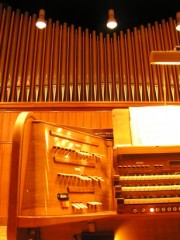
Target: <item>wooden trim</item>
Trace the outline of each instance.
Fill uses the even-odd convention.
[[[109,101],[101,102],[103,101],[95,102],[87,102],[81,101],[83,102],[16,102],[10,103],[8,102],[4,103],[0,103],[0,107],[1,111],[11,110],[16,111],[14,110],[23,111],[73,111],[111,111],[112,109],[119,108],[139,107],[144,106],[158,106],[165,105],[164,101],[159,102],[153,101],[154,102],[145,101],[141,102],[137,101],[136,102],[132,101],[123,102],[119,101]],[[180,102],[173,102],[169,101],[171,102],[166,102],[167,105],[180,105]]]
[[[20,167],[21,165],[25,166],[27,164],[24,162],[22,162],[23,157],[25,160],[23,153],[25,151],[24,148],[22,150],[22,144],[24,140],[24,138],[27,138],[26,140],[26,144],[29,144],[28,143],[27,139],[28,139],[27,135],[24,132],[26,128],[26,133],[30,132],[30,128],[31,123],[34,119],[33,114],[28,112],[24,112],[20,114],[19,114],[15,124],[13,134],[12,152],[11,163],[10,181],[9,198],[9,203],[8,214],[8,218],[7,231],[7,235],[8,239],[12,240],[16,240],[17,230],[17,224],[18,208],[21,200],[20,191],[21,186],[18,184],[24,181],[20,181],[20,177],[22,178],[24,176],[20,176]],[[27,124],[28,121],[30,124]]]

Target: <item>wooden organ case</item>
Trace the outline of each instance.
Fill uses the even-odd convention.
[[[103,137],[100,132],[91,132],[86,129],[80,130],[74,127],[60,126],[40,120],[35,120],[32,113],[23,112],[19,115],[16,122],[13,136],[12,155],[11,178],[8,229],[8,239],[16,239],[17,232],[17,228],[39,227],[54,224],[64,223],[89,219],[103,218],[105,216],[111,216],[116,213],[114,211],[114,196],[112,188],[112,136],[111,132],[103,132],[107,137]]]
[[[114,166],[116,174],[114,176],[115,196],[117,200],[117,213],[122,214],[129,214],[138,216],[151,215],[158,216],[160,215],[168,217],[173,215],[178,216],[180,212],[180,145],[172,146],[132,146],[132,135],[130,121],[129,110],[113,110],[114,126],[116,132],[114,134],[115,141],[114,152]],[[118,132],[122,133],[124,134],[118,136]]]

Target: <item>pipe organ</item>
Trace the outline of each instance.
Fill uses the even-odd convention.
[[[161,237],[166,240],[172,240],[170,234],[163,233],[169,223],[173,223],[178,236],[174,240],[179,240],[179,227],[176,222],[180,210],[179,147],[172,146],[162,147],[132,147],[129,111],[129,106],[161,105],[165,103],[178,106],[180,97],[180,66],[163,66],[150,65],[149,60],[150,51],[169,51],[180,45],[180,33],[175,30],[176,22],[171,16],[168,21],[155,22],[146,26],[135,27],[131,30],[115,32],[111,35],[93,32],[62,23],[48,19],[47,28],[40,32],[35,26],[37,15],[30,16],[28,12],[22,13],[18,9],[14,12],[10,6],[5,7],[0,2],[0,99],[2,128],[0,146],[0,155],[2,160],[0,164],[1,180],[0,188],[3,198],[0,203],[0,210],[3,210],[0,217],[1,225],[7,226],[7,240],[23,240],[17,237],[20,229],[20,235],[27,228],[44,228],[56,225],[63,230],[68,228],[66,224],[61,227],[62,223],[81,223],[81,230],[83,221],[102,221],[103,229],[110,226],[116,228],[123,223],[123,219],[137,219],[145,225],[144,236],[138,229],[137,223],[129,224],[122,224],[126,229],[123,239],[144,239],[151,240],[153,230],[149,232],[149,223],[144,223],[144,219],[149,221],[151,215],[155,222],[164,215],[165,227],[159,228]],[[112,123],[111,112],[115,108],[121,108],[121,116],[118,129],[121,146],[116,146],[116,130]],[[53,234],[46,235],[53,240],[58,238]],[[25,111],[36,111],[36,116]],[[22,112],[18,117],[14,128],[15,117]],[[71,240],[72,236],[68,238],[63,235],[64,239]],[[10,164],[11,166],[11,177],[9,181]],[[30,239],[25,235],[23,239]],[[11,189],[8,193],[7,186]]]
[[[179,102],[179,79],[180,71],[177,66],[171,66],[165,67],[165,71],[159,66],[150,66],[149,61],[149,57],[150,51],[155,50],[164,51],[173,49],[180,44],[180,34],[175,30],[176,23],[174,19],[170,17],[168,21],[162,20],[161,23],[155,22],[154,25],[140,26],[140,28],[134,27],[133,32],[128,28],[126,32],[122,32],[104,35],[94,31],[90,33],[88,29],[82,30],[81,26],[75,30],[74,25],[69,26],[65,23],[61,23],[57,20],[54,24],[50,18],[47,22],[47,28],[43,30],[38,30],[35,26],[37,15],[29,16],[28,12],[21,13],[20,10],[12,11],[11,7],[4,8],[0,3],[0,40],[1,50],[0,73],[0,102],[57,102],[61,101],[65,102],[70,101],[111,101],[160,102],[164,100],[163,89],[163,81],[165,78],[167,95],[167,101]]]

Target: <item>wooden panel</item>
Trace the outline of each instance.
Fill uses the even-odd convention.
[[[0,130],[0,140],[3,141],[12,141],[12,135],[15,122],[16,119],[19,113],[19,112],[14,111],[16,112],[0,112],[1,127]]]
[[[151,240],[157,239],[170,240],[179,240],[180,236],[179,229],[179,220],[175,218],[176,219],[154,218],[150,217],[145,219],[146,218],[138,218],[135,216],[130,219],[118,219],[118,218],[102,220],[98,220],[94,221],[96,231],[114,231],[115,240],[123,239],[124,240],[144,240],[142,239]],[[50,226],[46,227],[42,227],[39,231],[41,239],[64,240],[64,239],[69,240],[74,240],[74,237],[77,237],[79,240],[81,236],[81,232],[89,232],[88,225],[89,221],[82,221],[84,222]],[[27,239],[28,233],[27,229],[20,229],[19,236],[18,240]]]
[[[0,225],[6,225],[7,223],[8,202],[9,190],[9,185],[10,177],[9,179],[10,173],[10,169],[11,151],[11,144],[9,143],[1,143],[0,141]]]
[[[101,111],[103,112],[95,111],[79,112],[73,111],[53,112],[46,112],[42,111],[44,112],[35,112],[36,119],[40,119],[59,124],[70,126],[76,126],[90,128],[112,128],[112,117],[111,112],[107,111]]]
[[[1,112],[0,115],[1,128],[0,129],[0,225],[7,225],[8,205],[9,188],[10,174],[10,169],[11,155],[12,135],[15,122],[18,113],[14,112],[15,113],[9,112]]]
[[[94,213],[113,210],[112,207],[112,201],[111,164],[111,155],[107,155],[109,150],[104,140],[97,137],[66,128],[61,128],[57,125],[47,124],[39,121],[33,123],[31,130],[30,143],[28,153],[26,171],[23,167],[21,170],[21,175],[24,171],[25,178],[24,189],[19,190],[23,193],[23,197],[21,207],[19,214],[22,216],[54,216],[90,213]],[[70,205],[67,207],[63,207],[57,198],[57,193],[68,194],[68,201],[66,200]],[[86,206],[82,208],[77,206],[79,202]],[[100,204],[94,205],[88,204],[88,202],[97,202]],[[109,165],[109,169],[105,167]],[[75,207],[72,205],[74,201]]]
[[[131,145],[132,141],[131,139],[130,122],[129,109],[114,109],[113,111],[112,109],[113,124],[114,142],[114,146],[121,145]]]
[[[1,226],[0,224],[0,240],[7,240],[7,236],[6,232],[7,228],[6,226]]]

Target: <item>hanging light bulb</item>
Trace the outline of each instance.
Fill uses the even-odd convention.
[[[39,11],[39,18],[37,19],[36,26],[37,27],[40,29],[42,29],[46,27],[45,14],[45,10],[41,9]]]
[[[177,21],[176,30],[179,31],[180,31],[180,12],[177,12],[176,15]]]
[[[108,12],[109,17],[107,23],[107,27],[111,29],[113,29],[117,27],[117,22],[114,17],[114,10],[113,9],[109,9]]]

